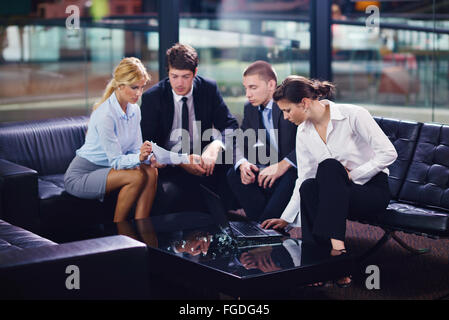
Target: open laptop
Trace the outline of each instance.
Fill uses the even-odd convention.
[[[276,230],[270,229],[264,229],[256,222],[247,220],[245,221],[229,221],[226,212],[219,196],[211,190],[203,185],[200,185],[203,194],[206,200],[207,207],[217,224],[223,232],[225,232],[236,240],[253,240],[264,241],[266,240],[270,242],[275,241],[280,241],[284,235]]]

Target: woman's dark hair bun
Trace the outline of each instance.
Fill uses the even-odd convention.
[[[302,76],[290,75],[277,87],[273,95],[273,100],[278,101],[286,99],[294,103],[299,103],[303,98],[316,99],[322,99],[326,98],[333,99],[333,95],[335,90],[335,86],[331,82],[325,81],[321,81],[313,79],[309,79]]]
[[[330,82],[326,81],[312,80],[316,95],[319,99],[329,98],[333,97],[333,96],[335,92],[335,85]]]

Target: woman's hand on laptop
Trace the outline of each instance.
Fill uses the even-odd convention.
[[[264,221],[261,223],[261,227],[265,229],[284,229],[288,224],[288,222],[282,219],[276,219],[272,218],[274,219],[268,219]]]

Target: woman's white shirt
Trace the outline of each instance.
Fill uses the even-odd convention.
[[[299,190],[302,183],[309,178],[315,178],[319,163],[327,159],[336,159],[350,171],[350,177],[354,183],[363,185],[381,171],[389,174],[387,167],[394,162],[397,157],[397,153],[393,145],[366,109],[358,106],[347,104],[336,104],[328,100],[320,100],[324,104],[330,104],[330,119],[327,129],[325,144],[312,123],[307,120],[298,126],[296,138],[296,150],[298,174],[293,193],[290,201],[280,218],[295,226],[301,226],[300,209],[300,197]]]

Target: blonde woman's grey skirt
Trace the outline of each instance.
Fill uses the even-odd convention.
[[[68,193],[79,198],[90,199],[98,199],[103,202],[106,189],[106,182],[108,173],[112,168],[97,165],[77,155],[70,164],[65,174],[64,179],[65,188]]]

